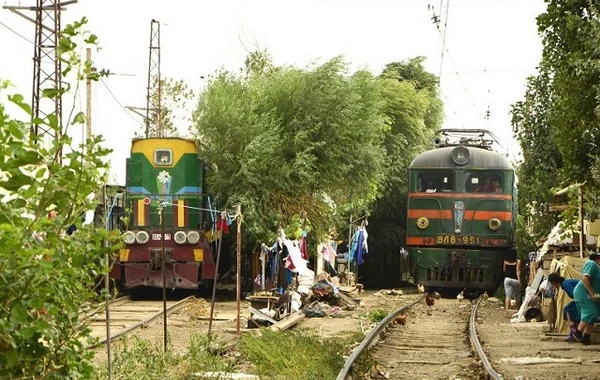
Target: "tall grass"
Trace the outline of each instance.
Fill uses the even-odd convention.
[[[356,333],[346,338],[336,338],[322,339],[309,330],[288,330],[280,332],[274,332],[265,328],[260,336],[244,336],[241,341],[240,350],[245,359],[253,363],[256,373],[265,379],[297,379],[310,380],[335,379],[345,362],[344,355],[348,354],[348,346],[362,339],[361,335]]]
[[[196,335],[191,338],[189,347],[184,353],[178,353],[169,346],[167,352],[163,352],[162,342],[155,343],[135,337],[129,338],[116,346],[112,367],[112,380],[156,380],[171,379],[176,380],[201,379],[199,374],[209,372],[235,373],[239,372],[258,375],[262,379],[295,379],[310,380],[335,379],[345,363],[345,358],[364,336],[359,332],[343,338],[322,338],[310,330],[290,330],[275,332],[268,329],[261,329],[259,334],[242,335],[233,351],[220,355],[213,349],[208,349],[215,346],[206,336]],[[357,369],[362,373],[373,364],[368,355],[358,360]],[[107,379],[105,362],[97,370],[97,380]]]
[[[163,352],[163,345],[135,337],[129,338],[116,347],[112,367],[112,379],[119,380],[136,380],[191,379],[191,373],[216,371],[233,372],[236,360],[214,354],[208,348],[210,341],[204,336],[196,335],[191,338],[188,350],[184,353],[177,353],[169,346],[166,352]],[[98,379],[107,379],[105,363],[97,369]]]

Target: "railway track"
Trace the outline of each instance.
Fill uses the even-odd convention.
[[[353,363],[365,350],[370,349],[370,353],[376,364],[371,371],[372,378],[406,379],[501,379],[500,375],[495,372],[481,347],[475,328],[477,309],[480,299],[472,303],[468,301],[459,302],[455,299],[436,299],[433,305],[427,306],[424,295],[391,313],[375,327],[365,339],[354,351],[337,377],[338,380],[351,379]]]
[[[123,335],[136,329],[146,327],[149,323],[163,315],[163,304],[162,300],[133,300],[129,297],[122,297],[109,301],[109,317],[110,321],[109,325],[110,337],[107,337],[107,318],[105,306],[101,305],[82,313],[82,319],[88,326],[91,330],[91,336],[98,339],[97,343],[87,348],[92,348],[104,343],[109,339],[113,340]],[[169,314],[177,310],[194,297],[193,295],[178,301],[166,301],[166,312]]]

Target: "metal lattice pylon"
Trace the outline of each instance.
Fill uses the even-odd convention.
[[[77,0],[69,0],[61,2],[56,0],[36,0],[36,6],[2,6],[6,9],[34,23],[36,27],[35,31],[34,52],[33,62],[32,117],[33,121],[30,129],[31,137],[48,144],[54,139],[60,137],[62,124],[62,101],[58,91],[47,97],[43,96],[43,90],[61,89],[61,63],[57,48],[59,44],[61,24],[61,12],[66,5],[77,3]],[[48,123],[56,127],[53,129],[35,122],[38,119],[47,119],[49,114],[55,114],[55,119],[48,120]],[[35,11],[35,19],[22,13],[22,10]]]
[[[32,123],[31,130],[32,137],[44,139],[51,138],[57,139],[60,135],[62,123],[62,102],[60,96],[42,97],[44,89],[57,89],[61,87],[61,62],[59,58],[57,49],[60,36],[60,20],[61,6],[60,2],[52,0],[38,0],[35,8],[36,16],[36,24],[35,36],[32,102],[32,117],[43,119],[53,112],[56,116],[57,128],[53,130],[46,126]]]
[[[160,54],[160,23],[153,19],[151,23],[149,55],[148,80],[147,89],[146,124],[145,136],[149,138],[152,134],[157,137],[163,137],[161,103],[161,99],[162,95],[161,91]]]

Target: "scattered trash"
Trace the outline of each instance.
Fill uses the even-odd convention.
[[[325,313],[320,305],[318,301],[314,301],[314,302],[308,305],[304,308],[304,312],[305,316],[309,318],[318,317],[325,317]]]

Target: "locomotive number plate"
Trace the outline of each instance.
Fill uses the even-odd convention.
[[[483,239],[479,237],[475,236],[451,235],[438,235],[436,238],[436,244],[461,245],[483,245]]]
[[[152,234],[152,240],[157,241],[158,239],[158,241],[162,240],[162,234],[161,234],[156,233]],[[165,234],[165,241],[170,240],[171,240],[171,234]]]

